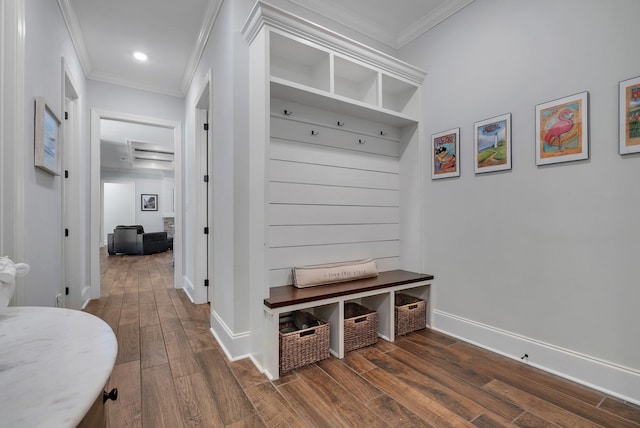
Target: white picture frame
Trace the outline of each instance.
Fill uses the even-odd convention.
[[[511,112],[474,123],[474,169],[476,174],[506,170],[510,170],[512,163],[511,158],[512,154],[511,145]]]

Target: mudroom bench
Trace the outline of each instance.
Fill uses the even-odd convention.
[[[361,279],[306,288],[299,288],[289,285],[270,288],[269,298],[264,299],[266,352],[263,369],[271,379],[277,379],[279,375],[279,316],[295,310],[306,310],[330,324],[330,352],[338,358],[344,358],[344,302],[357,302],[378,312],[378,336],[388,341],[395,341],[394,322],[394,299],[396,291],[426,300],[429,308],[429,298],[430,286],[434,277],[430,275],[401,270],[379,272],[378,277]],[[429,318],[429,309],[427,309],[427,321]]]

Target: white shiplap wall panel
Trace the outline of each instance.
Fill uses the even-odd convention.
[[[270,285],[273,287],[285,285],[289,285],[293,283],[292,273],[291,268],[284,268],[282,269],[274,269],[270,271],[269,276]],[[377,267],[380,272],[399,269],[399,257],[392,257],[390,258],[386,258],[376,259],[376,263]]]
[[[334,148],[318,145],[296,142],[280,140],[272,138],[270,148],[270,158],[273,160],[281,160],[298,162],[306,164],[327,165],[346,168],[359,169],[365,168],[372,171],[384,172],[398,174],[399,172],[399,163],[397,158],[369,153],[346,150],[337,150]]]
[[[399,191],[393,190],[386,190],[317,185],[312,185],[292,183],[271,182],[269,188],[271,203],[276,204],[280,203],[287,204],[322,205],[341,205],[364,206],[399,206]]]
[[[329,225],[334,224],[338,225],[343,224],[351,225],[364,224],[380,224],[399,223],[400,212],[398,207],[336,206],[322,206],[306,205],[284,204],[271,204],[269,207],[269,221],[271,226],[296,225]]]
[[[388,241],[361,243],[335,244],[329,245],[314,245],[302,247],[291,247],[271,248],[268,263],[270,269],[278,269],[287,268],[304,265],[329,263],[339,261],[348,261],[372,258],[376,259],[381,258],[396,257],[399,253],[399,241]]]
[[[366,188],[374,189],[397,190],[399,187],[399,175],[396,173],[384,173],[359,169],[354,169],[335,166],[319,165],[287,161],[273,160],[269,164],[272,182],[282,182],[306,184],[319,184],[323,185]]]
[[[397,269],[399,265],[400,241],[400,179],[397,141],[357,134],[353,129],[345,130],[313,123],[313,119],[298,116],[294,119],[272,117],[268,191],[269,199],[268,261],[270,286],[291,284],[291,267],[298,266],[374,258],[380,271]],[[361,138],[367,140],[367,144],[351,144]],[[311,135],[310,129],[319,130],[319,135]]]
[[[399,224],[365,224],[363,225],[316,225],[294,226],[272,226],[270,230],[270,245],[272,248],[281,247],[304,246],[315,245],[323,245],[335,243],[363,243],[381,241],[397,240],[399,235]]]

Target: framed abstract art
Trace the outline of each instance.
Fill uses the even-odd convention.
[[[432,179],[437,179],[460,176],[459,151],[460,128],[456,128],[451,130],[432,135]]]
[[[144,211],[157,211],[158,209],[158,195],[156,194],[141,194],[141,210]]]
[[[619,151],[620,155],[640,152],[640,77],[636,77],[619,83]]]
[[[535,137],[536,145],[536,165],[542,165],[588,159],[589,155],[588,112],[588,93],[587,91],[541,104],[536,106],[536,133]]]

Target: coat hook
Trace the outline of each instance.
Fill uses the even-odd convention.
[[[292,111],[285,109],[283,112],[285,116],[289,116],[292,115]]]
[[[344,122],[338,121],[337,124],[337,126],[341,126],[340,127],[344,126]]]
[[[366,142],[366,140],[360,139],[358,141],[359,144],[365,144]]]
[[[383,130],[381,132],[380,130],[380,135],[383,136],[387,135],[387,132]]]
[[[310,134],[315,136],[319,134],[319,131],[312,130],[311,132],[312,133]]]

